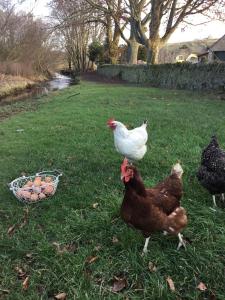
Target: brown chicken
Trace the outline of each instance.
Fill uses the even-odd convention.
[[[125,186],[125,192],[123,202],[121,206],[121,217],[127,224],[141,231],[146,239],[143,251],[143,253],[146,253],[149,240],[152,233],[158,231],[163,231],[170,234],[178,236],[179,240],[178,249],[183,245],[185,248],[185,243],[180,232],[187,224],[187,218],[185,209],[179,205],[183,193],[182,182],[181,177],[182,179],[183,170],[180,164],[178,163],[174,165],[171,171],[171,175],[164,180],[152,188],[145,188],[143,181],[137,169],[133,165],[129,165],[128,161],[125,159],[121,166],[121,178]]]

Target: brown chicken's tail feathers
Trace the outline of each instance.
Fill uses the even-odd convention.
[[[184,171],[183,170],[183,169],[179,161],[174,165],[173,166],[171,170],[171,174],[176,174],[181,180]]]
[[[181,230],[185,228],[187,224],[187,217],[185,209],[182,207],[178,207],[175,211],[168,216],[167,225],[167,231],[172,234],[178,234]]]

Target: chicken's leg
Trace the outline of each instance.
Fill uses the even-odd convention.
[[[212,195],[213,199],[214,208],[215,207],[217,207],[216,200],[216,199],[215,195]]]
[[[183,238],[183,235],[180,233],[178,233],[179,243],[177,249],[177,250],[181,249],[179,248],[183,246],[186,250],[186,244]]]
[[[221,194],[222,200],[223,202],[225,200],[224,193]]]
[[[147,253],[147,249],[150,237],[149,237],[145,239],[145,242],[142,254],[143,255]]]

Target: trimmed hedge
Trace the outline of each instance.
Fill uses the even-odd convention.
[[[109,78],[119,78],[128,82],[144,84],[150,84],[150,86],[176,89],[199,90],[225,90],[225,64],[221,63],[203,64],[178,63],[176,64],[172,64],[150,65],[151,66],[143,65],[103,65],[98,68],[97,73]]]

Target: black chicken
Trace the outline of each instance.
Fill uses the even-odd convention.
[[[215,194],[222,194],[222,199],[224,202],[225,184],[225,151],[219,148],[219,144],[218,143],[217,138],[214,134],[211,139],[211,140],[208,146],[202,151],[201,165],[197,173],[197,177],[202,186],[206,188],[213,197],[214,206],[216,206],[216,201]]]

